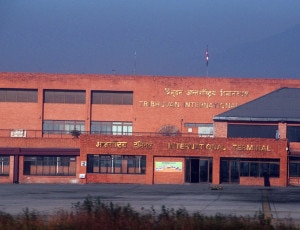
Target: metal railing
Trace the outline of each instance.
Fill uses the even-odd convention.
[[[214,136],[206,135],[201,135],[194,133],[170,133],[148,132],[142,132],[120,133],[104,132],[82,131],[78,131],[75,133],[73,133],[69,131],[51,131],[35,130],[9,129],[0,129],[0,137],[2,137],[9,138],[7,137],[16,138],[74,138],[87,134],[103,136],[103,135],[120,136],[163,136],[168,137],[166,136],[173,137],[212,137]]]

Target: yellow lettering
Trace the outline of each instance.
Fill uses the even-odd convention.
[[[244,144],[239,145],[237,144],[233,144],[232,146],[233,150],[240,151],[271,151],[269,145],[260,145]]]

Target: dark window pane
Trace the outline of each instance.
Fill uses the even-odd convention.
[[[227,136],[229,137],[233,137],[252,138],[275,138],[276,136],[276,132],[278,128],[278,126],[276,125],[243,125],[229,124],[228,127],[228,131]]]
[[[76,96],[69,93],[66,93],[65,96],[65,103],[72,104],[74,104],[76,102],[75,98],[76,100]]]
[[[259,164],[257,163],[251,162],[250,165],[250,176],[253,177],[258,177],[259,175]]]
[[[247,176],[248,178],[249,174],[249,162],[241,162],[240,165],[240,176]]]
[[[263,177],[265,175],[269,175],[270,177],[269,167],[269,163],[267,163],[261,162],[260,165],[260,175],[258,176]]]
[[[280,171],[279,168],[280,170],[280,165],[276,163],[270,163],[269,168],[269,176],[272,177],[277,177],[277,179],[280,175]]]
[[[291,142],[300,142],[300,126],[287,126],[287,139]]]
[[[57,103],[76,104],[84,104],[85,102],[85,91],[66,90],[45,90],[44,93],[44,103]]]
[[[16,92],[16,94],[18,103],[19,102],[24,102],[28,101],[28,97],[26,91],[20,91],[22,90]]]
[[[89,155],[91,154],[87,155],[87,173],[93,173],[93,167],[94,169],[93,165],[94,167],[93,161],[94,163],[94,155]]]
[[[38,102],[38,97],[37,90],[35,91],[29,91],[28,94],[28,102]]]
[[[91,103],[94,104],[101,104],[101,97],[99,93],[97,92],[92,92]]]
[[[112,101],[112,93],[101,93],[101,104],[113,104]]]
[[[9,102],[16,102],[17,100],[17,94],[15,90],[8,90],[6,93],[6,101]]]
[[[133,94],[131,93],[126,93],[125,95],[124,93],[123,100],[123,104],[130,105],[134,104],[133,103]]]
[[[93,91],[92,94],[92,104],[108,104],[127,105],[132,105],[133,103],[133,92],[114,91]]]
[[[37,95],[38,91],[33,89],[0,89],[0,102],[37,102]]]
[[[299,175],[299,169],[298,171],[299,167],[299,163],[292,163],[292,161],[289,165],[289,173],[291,177],[298,177]]]

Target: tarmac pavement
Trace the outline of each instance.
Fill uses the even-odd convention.
[[[78,202],[82,202],[89,196],[95,198],[99,198],[103,202],[111,202],[122,206],[129,204],[135,211],[145,212],[154,210],[159,214],[163,205],[168,209],[172,209],[177,210],[183,208],[191,213],[198,212],[204,215],[209,216],[218,214],[240,216],[253,216],[262,214],[275,220],[291,219],[298,223],[300,220],[300,187],[289,187],[285,188],[277,187],[267,187],[231,185],[227,184],[221,185],[221,189],[213,188],[208,184],[159,185],[114,184],[86,184],[82,185],[74,184],[0,184],[0,211],[12,214],[20,214],[27,208],[32,211],[37,211],[41,214],[54,214],[60,210],[72,210],[73,205]]]

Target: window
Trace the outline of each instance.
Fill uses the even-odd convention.
[[[24,175],[50,176],[75,176],[76,174],[76,157],[60,156],[25,156],[24,159]]]
[[[240,162],[240,176],[249,176],[249,167],[250,169],[249,165],[249,162]]]
[[[213,124],[195,123],[185,123],[184,126],[188,128],[192,128],[194,127],[198,128],[198,134],[199,136],[208,137],[212,137],[214,132]]]
[[[280,173],[280,164],[279,159],[241,159],[240,162],[240,176],[247,177],[262,177],[266,174],[270,176],[268,177],[273,177],[278,178]]]
[[[131,91],[92,91],[92,104],[106,104],[125,105],[133,105],[133,92]]]
[[[300,177],[300,159],[297,157],[291,157],[289,163],[289,176],[292,177]]]
[[[291,142],[300,142],[300,126],[287,126],[287,139]]]
[[[27,102],[31,103],[32,102],[37,103],[38,101],[38,90],[32,89],[0,89],[0,102]]]
[[[82,132],[86,131],[85,130],[85,126],[84,121],[77,121],[59,120],[45,120],[43,123],[43,133],[62,134],[69,134],[72,132],[70,131],[76,130]]]
[[[228,127],[227,136],[229,137],[233,137],[252,138],[276,138],[276,133],[278,129],[278,126],[276,125],[245,125],[229,124]]]
[[[56,103],[75,104],[85,104],[85,91],[73,90],[45,90],[44,93],[44,103]]]
[[[9,174],[10,167],[9,162],[9,156],[0,156],[0,176],[8,176]]]
[[[91,133],[94,134],[116,135],[132,135],[132,122],[121,122],[114,121],[116,122],[98,121],[92,121],[91,124]]]
[[[254,177],[258,177],[260,174],[259,167],[259,163],[255,162],[250,162],[250,174],[247,176]]]
[[[90,155],[90,153],[87,157],[87,173],[96,173],[119,174],[145,174],[146,170],[146,156],[120,155]]]

